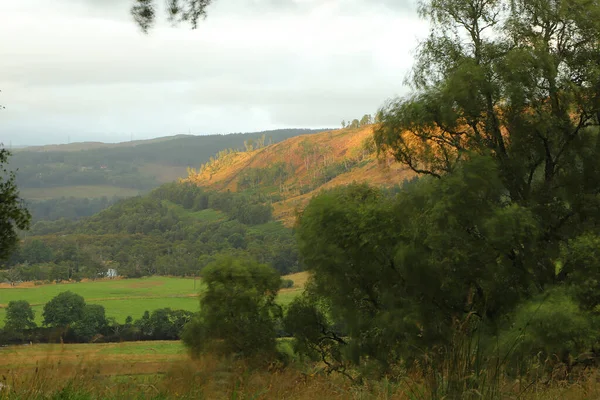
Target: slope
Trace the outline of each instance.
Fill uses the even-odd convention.
[[[365,182],[378,186],[392,186],[401,184],[404,180],[412,178],[414,174],[407,168],[395,162],[392,157],[377,157],[373,136],[373,124],[356,129],[349,128],[310,135],[302,135],[250,152],[220,152],[212,161],[201,166],[200,170],[190,170],[186,181],[209,188],[222,191],[236,191],[259,192],[269,196],[273,202],[276,218],[283,221],[288,225],[294,224],[296,210],[300,209],[317,193],[325,189],[354,182]]]
[[[9,168],[17,171],[17,182],[23,197],[30,202],[35,221],[62,218],[74,219],[94,214],[99,208],[88,206],[88,199],[104,199],[101,204],[112,204],[116,198],[130,197],[146,192],[162,184],[186,176],[187,168],[209,161],[210,156],[223,149],[243,150],[271,143],[276,143],[297,135],[318,132],[307,129],[282,129],[271,131],[222,135],[205,135],[201,136],[179,135],[148,140],[117,143],[101,143],[91,142],[33,147],[16,150],[10,160]],[[80,210],[75,213],[68,210]],[[67,210],[59,212],[53,210]]]

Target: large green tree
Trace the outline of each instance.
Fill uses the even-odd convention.
[[[314,198],[302,214],[297,228],[301,256],[312,276],[308,294],[312,302],[292,306],[295,313],[324,327],[321,331],[291,324],[301,348],[323,352],[340,366],[349,359],[360,365],[374,361],[384,372],[397,363],[419,359],[419,364],[437,368],[452,360],[475,332],[483,337],[502,335],[510,326],[528,320],[532,305],[541,298],[562,306],[549,308],[544,318],[545,327],[564,323],[573,303],[562,291],[552,291],[552,286],[571,286],[582,311],[573,318],[591,318],[587,310],[597,309],[600,297],[597,281],[597,248],[600,218],[600,172],[598,122],[600,91],[600,55],[599,3],[587,1],[432,0],[420,2],[420,14],[432,20],[432,35],[421,44],[412,76],[413,95],[391,102],[381,110],[375,137],[380,152],[390,154],[422,176],[394,196],[362,185],[336,189]],[[587,336],[576,346],[559,345],[562,359],[591,341]],[[446,367],[454,373],[465,367],[463,378],[472,375],[474,368],[467,362]],[[540,338],[541,347],[524,346],[522,354],[548,347],[548,338]],[[343,327],[343,335],[332,336],[332,321]],[[448,382],[465,382],[448,377]],[[532,333],[539,336],[544,328]]]
[[[23,300],[17,301],[10,301],[6,309],[5,324],[4,329],[17,332],[36,327],[34,320],[35,314],[28,301]]]
[[[81,320],[83,318],[86,308],[84,297],[70,291],[66,291],[57,295],[44,305],[43,311],[44,325],[56,327],[64,327]],[[97,314],[95,309],[90,309],[93,314]]]
[[[18,231],[27,229],[31,218],[30,214],[25,206],[24,201],[20,198],[18,189],[16,185],[16,179],[15,172],[9,169],[7,164],[11,153],[0,144],[0,261],[6,259],[16,247],[18,243]]]
[[[476,154],[490,157],[496,165],[498,176],[505,190],[504,204],[528,208],[539,225],[541,239],[534,248],[508,250],[515,271],[531,277],[530,282],[540,289],[563,279],[566,274],[555,274],[560,244],[586,230],[598,230],[599,180],[600,174],[598,129],[600,109],[600,5],[595,1],[495,0],[428,0],[420,2],[420,14],[431,21],[432,33],[420,46],[410,82],[414,90],[410,96],[392,101],[383,109],[382,122],[375,136],[380,150],[393,155],[416,172],[437,177],[455,172],[462,162]],[[534,264],[525,263],[530,251],[536,251],[539,258]]]
[[[281,281],[278,273],[269,266],[247,259],[222,256],[205,268],[202,275],[206,288],[200,298],[200,314],[185,326],[182,339],[193,354],[198,354],[208,349],[227,354],[240,354],[244,356],[252,356],[260,354],[266,358],[275,353],[275,320],[281,316],[281,309],[275,302]]]

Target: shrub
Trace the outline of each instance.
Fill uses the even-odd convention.
[[[569,296],[564,288],[555,288],[545,293],[524,303],[516,309],[510,321],[510,326],[500,336],[501,354],[507,354],[513,368],[518,363],[524,364],[537,358],[543,362],[553,359],[562,362],[569,363],[570,359],[589,349],[597,338],[597,334],[590,314],[581,310],[576,302]]]
[[[280,287],[283,288],[292,288],[294,285],[294,281],[289,279],[283,279],[282,278]]]

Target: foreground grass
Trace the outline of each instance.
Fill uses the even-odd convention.
[[[68,290],[83,296],[87,303],[104,305],[107,317],[114,317],[119,323],[124,323],[127,316],[131,316],[135,319],[140,318],[144,312],[166,307],[186,310],[194,312],[199,310],[199,303],[197,295],[202,289],[201,281],[188,278],[155,277],[135,279],[123,279],[94,281],[75,283],[54,284],[11,288],[7,287],[0,288],[0,326],[4,326],[5,308],[10,301],[17,300],[27,300],[32,306],[36,314],[36,322],[41,325],[43,305],[58,294]],[[284,278],[294,280],[295,284],[294,288],[282,290],[277,301],[282,305],[287,305],[301,292],[307,277],[306,272],[289,276]]]
[[[243,362],[206,356],[198,360],[189,359],[181,342],[136,342],[119,344],[41,345],[0,348],[0,382],[4,386],[0,392],[0,399],[62,399],[71,400],[104,399],[297,399],[318,399],[395,400],[431,398],[423,381],[418,375],[408,375],[394,382],[387,380],[353,383],[339,375],[325,375],[318,364],[298,363],[285,366],[275,362],[258,370]],[[502,399],[559,399],[572,400],[600,398],[599,373],[593,369],[580,380],[569,382],[556,380],[532,384],[525,382],[505,381],[501,383]],[[481,398],[476,392],[467,398]]]

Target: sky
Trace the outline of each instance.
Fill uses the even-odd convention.
[[[130,0],[18,0],[0,2],[0,104],[6,107],[0,114],[0,143],[13,146],[88,141],[116,142],[185,133],[200,134],[247,132],[283,128],[319,128],[338,127],[342,121],[374,113],[387,99],[408,93],[403,80],[409,71],[418,42],[426,36],[429,26],[417,17],[415,0],[214,0],[207,10],[208,15],[194,31],[186,25],[172,26],[161,12],[155,29],[145,36],[129,15]]]

